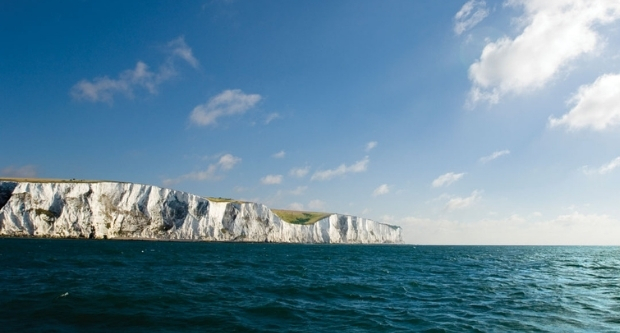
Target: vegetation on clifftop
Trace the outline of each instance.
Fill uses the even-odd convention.
[[[221,202],[240,203],[245,203],[245,201],[236,200],[231,198],[213,197],[207,197],[207,200],[214,202]]]
[[[300,211],[284,210],[272,209],[272,212],[285,221],[289,223],[296,224],[307,225],[315,223],[320,220],[329,216],[333,214],[329,213],[319,212],[308,212]]]

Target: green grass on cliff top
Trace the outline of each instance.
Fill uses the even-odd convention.
[[[329,213],[319,212],[310,212],[298,211],[286,210],[272,209],[272,212],[278,216],[283,220],[289,223],[296,224],[307,225],[315,223],[320,220],[329,216],[333,214]]]
[[[208,200],[213,202],[217,202],[234,203],[246,203],[246,201],[242,201],[229,198],[215,197],[207,197]]]

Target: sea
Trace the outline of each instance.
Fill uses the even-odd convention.
[[[327,245],[96,240],[25,239],[0,238],[0,332],[459,332],[620,332],[620,247],[346,245]]]

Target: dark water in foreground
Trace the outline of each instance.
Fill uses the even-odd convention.
[[[0,239],[0,331],[60,331],[64,332],[121,331],[159,332],[168,331],[196,332],[213,331],[311,332],[324,331],[355,332],[404,332],[415,331],[438,332],[499,332],[512,331],[543,332],[620,332],[620,247],[502,247],[358,246],[166,242]]]

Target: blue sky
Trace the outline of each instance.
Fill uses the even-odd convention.
[[[347,213],[402,226],[404,241],[419,244],[620,244],[620,1],[571,0],[441,1],[241,1],[17,1],[0,3],[0,113],[2,117],[0,167],[1,176],[116,180],[158,185],[207,196],[236,198],[264,203],[271,207]]]

